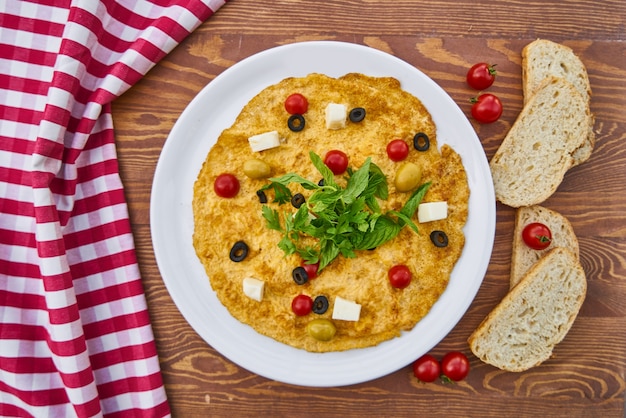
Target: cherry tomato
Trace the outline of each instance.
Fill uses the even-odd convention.
[[[298,93],[294,93],[287,97],[284,105],[286,110],[290,114],[297,114],[301,115],[307,112],[308,108],[308,102],[306,98],[302,94]]]
[[[298,316],[303,316],[308,315],[311,311],[313,306],[313,302],[312,298],[307,295],[301,294],[297,296],[292,300],[292,311]]]
[[[472,66],[468,71],[466,78],[467,84],[471,87],[477,90],[482,90],[486,89],[492,85],[495,79],[497,73],[495,69],[496,64],[492,65],[482,62],[484,63],[478,63]]]
[[[388,143],[386,150],[388,156],[391,160],[396,162],[404,160],[408,155],[409,151],[409,147],[405,141],[400,139],[396,139]]]
[[[446,354],[441,361],[441,370],[444,376],[453,381],[459,381],[464,379],[468,375],[470,368],[469,359],[461,352],[453,351]]]
[[[551,232],[549,228],[545,225],[540,223],[534,222],[536,223],[531,223],[525,226],[522,232],[522,238],[525,244],[529,247],[536,250],[542,250],[546,248],[551,244],[552,238]]]
[[[335,175],[341,174],[345,172],[348,166],[348,159],[347,155],[343,152],[339,150],[332,150],[327,153],[325,157],[324,162]]]
[[[393,287],[401,289],[406,288],[410,284],[412,276],[411,272],[406,265],[394,265],[388,272],[388,277],[390,282]]]
[[[214,190],[217,195],[224,198],[232,198],[239,192],[240,186],[238,179],[233,175],[229,173],[223,173],[218,176],[215,180],[214,185]]]
[[[503,110],[502,103],[498,97],[489,93],[482,94],[477,97],[470,100],[473,104],[471,110],[472,117],[481,123],[492,123],[499,119]]]
[[[309,280],[317,277],[317,273],[319,268],[319,263],[311,264],[305,263],[307,262],[303,260],[301,263],[302,268],[303,267],[307,274]]]
[[[413,371],[414,375],[419,381],[426,382],[433,382],[439,377],[441,373],[441,369],[440,364],[434,356],[427,354],[425,354],[414,362],[412,366]]]

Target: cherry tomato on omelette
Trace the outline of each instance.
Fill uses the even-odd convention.
[[[284,106],[286,111],[290,114],[296,114],[301,115],[307,112],[308,108],[308,101],[302,94],[298,93],[294,93],[287,97]]]
[[[391,285],[395,288],[401,289],[405,288],[410,284],[412,276],[411,272],[406,265],[394,265],[388,272],[388,277]]]
[[[413,371],[414,375],[419,381],[426,382],[433,382],[439,377],[441,373],[441,369],[440,364],[436,358],[429,354],[425,354],[414,362],[412,366]]]
[[[232,174],[228,173],[225,173],[218,175],[214,182],[214,190],[217,195],[224,198],[232,198],[239,192],[240,186],[238,179]]]
[[[301,263],[302,268],[303,267],[307,274],[309,280],[317,277],[317,273],[319,268],[319,263],[311,264],[305,263],[307,262],[303,260]]]
[[[522,232],[522,238],[525,244],[529,247],[536,250],[542,250],[548,247],[552,241],[552,237],[550,229],[545,225],[540,223],[534,222],[536,223],[531,223],[525,226]]]
[[[332,172],[336,175],[341,174],[345,172],[348,166],[348,159],[347,155],[343,152],[339,150],[332,150],[327,153],[325,157],[324,162]]]
[[[395,139],[388,143],[386,150],[388,156],[391,160],[396,162],[404,160],[408,156],[409,150],[409,146],[404,140],[400,139]]]
[[[461,352],[453,351],[446,354],[441,361],[441,371],[443,375],[453,381],[459,381],[464,379],[468,375],[470,368],[469,359]]]
[[[475,120],[481,123],[492,123],[499,119],[502,113],[503,109],[502,103],[498,97],[489,93],[482,94],[477,97],[470,100],[473,104],[471,108],[471,113]]]
[[[467,84],[474,89],[478,90],[482,90],[486,89],[492,85],[495,79],[497,73],[495,69],[495,64],[491,65],[487,63],[482,62],[474,65],[468,70],[466,77]]]
[[[301,294],[297,296],[292,300],[292,311],[298,316],[303,316],[308,315],[311,311],[313,307],[313,301],[311,297],[307,295]]]

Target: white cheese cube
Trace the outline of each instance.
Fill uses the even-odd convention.
[[[248,138],[249,144],[253,152],[257,152],[269,149],[276,147],[280,145],[280,139],[279,135],[277,131],[268,132],[252,136]]]
[[[255,278],[249,277],[243,278],[243,291],[245,295],[252,299],[260,302],[263,298],[264,285],[264,281]]]
[[[439,201],[433,202],[421,203],[418,207],[418,221],[421,223],[444,219],[447,218],[447,214],[448,206],[446,201]]]
[[[346,125],[347,111],[347,107],[342,104],[329,103],[325,110],[326,121],[326,125],[327,129],[335,130],[344,128]]]
[[[358,321],[360,316],[361,305],[356,303],[352,301],[347,300],[337,296],[335,299],[332,316],[332,319],[350,321]]]

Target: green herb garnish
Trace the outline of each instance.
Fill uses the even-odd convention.
[[[264,205],[261,211],[269,228],[280,232],[284,235],[278,245],[286,255],[297,253],[308,263],[319,263],[319,270],[323,269],[339,255],[349,258],[356,257],[355,251],[373,249],[396,237],[406,224],[417,233],[419,229],[411,219],[431,183],[422,184],[410,197],[400,211],[390,211],[382,213],[377,199],[387,200],[388,188],[386,178],[381,169],[368,158],[357,171],[348,170],[348,177],[346,187],[341,187],[336,183],[332,172],[314,152],[309,153],[311,160],[324,179],[322,186],[293,173],[270,179],[270,183],[260,190],[274,189],[274,202],[282,204],[290,201],[292,195],[288,186],[292,183],[299,183],[305,189],[314,191],[304,204],[294,213],[283,212],[282,217],[277,210]],[[301,236],[309,236],[317,239],[317,246],[298,246]]]

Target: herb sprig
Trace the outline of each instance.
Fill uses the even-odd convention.
[[[418,229],[412,218],[431,183],[422,184],[410,197],[400,211],[389,211],[383,214],[377,199],[386,200],[388,196],[388,188],[386,178],[381,169],[368,158],[357,171],[349,170],[345,188],[336,183],[334,175],[317,154],[310,152],[310,159],[323,178],[323,185],[312,182],[292,172],[277,178],[271,178],[269,183],[260,190],[274,190],[274,202],[281,204],[289,202],[292,196],[289,186],[292,182],[299,184],[305,189],[314,191],[304,204],[293,214],[283,210],[282,217],[278,211],[263,204],[262,213],[268,228],[281,232],[283,236],[278,245],[286,255],[297,253],[308,263],[319,263],[320,271],[340,255],[349,258],[356,257],[356,251],[373,249],[396,237],[405,225],[418,233]],[[299,245],[302,236],[308,236],[315,239],[316,245],[310,246]]]

